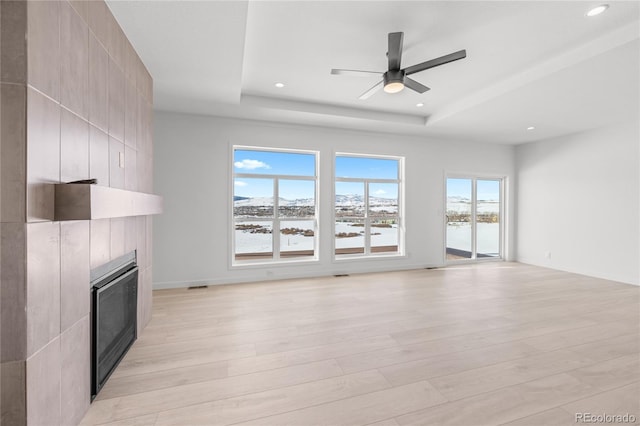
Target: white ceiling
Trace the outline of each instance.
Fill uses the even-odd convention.
[[[479,141],[513,144],[558,136],[636,118],[640,115],[640,1],[609,1],[610,7],[604,14],[589,19],[584,14],[599,1],[308,1],[143,1],[109,0],[108,5],[154,78],[155,109],[191,113]],[[364,101],[357,96],[376,83],[378,78],[329,75],[332,68],[386,71],[387,33],[404,31],[403,67],[466,48],[468,58],[411,76],[432,89],[421,95],[407,89],[397,94],[378,93]],[[276,81],[286,84],[284,88],[275,88]]]

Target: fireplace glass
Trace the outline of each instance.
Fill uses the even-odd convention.
[[[95,397],[135,340],[137,336],[137,293],[138,269],[134,261],[114,271],[94,284],[92,288],[93,309],[92,314],[92,396]]]

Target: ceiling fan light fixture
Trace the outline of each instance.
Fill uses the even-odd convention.
[[[386,84],[385,83],[384,90],[386,93],[397,93],[404,89],[404,84],[401,82],[390,82]]]
[[[404,74],[399,70],[390,71],[384,72],[383,77],[384,86],[383,90],[387,93],[397,93],[403,90],[405,86],[404,83]]]
[[[608,9],[609,5],[607,4],[603,4],[595,7],[589,10],[586,14],[587,17],[593,17],[598,15],[602,13]]]

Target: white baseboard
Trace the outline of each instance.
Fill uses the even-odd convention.
[[[153,282],[153,289],[157,290],[179,288],[187,288],[193,286],[204,286],[221,285],[280,280],[292,279],[301,278],[299,279],[334,275],[339,274],[354,274],[397,271],[441,267],[445,265],[413,264],[405,264],[399,267],[376,267],[370,264],[359,266],[350,265],[348,268],[339,266],[334,270],[330,270],[325,273],[296,271],[257,278],[255,273],[250,275],[237,275],[232,277],[216,278],[205,278],[193,280],[181,281]]]

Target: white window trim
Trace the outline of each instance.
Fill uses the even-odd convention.
[[[443,260],[445,265],[451,265],[465,263],[488,262],[496,262],[505,261],[506,257],[506,242],[505,235],[507,219],[506,216],[506,207],[507,203],[506,196],[507,177],[499,175],[477,173],[445,172],[443,181],[444,207],[442,211],[443,217]],[[472,221],[473,225],[472,230],[472,258],[466,259],[447,260],[447,179],[468,179],[472,181]],[[477,228],[476,224],[477,196],[477,180],[496,180],[500,182],[500,204],[499,213],[500,217],[499,238],[499,257],[477,258]]]
[[[404,186],[404,164],[405,158],[392,155],[366,154],[357,153],[334,152],[332,167],[333,171],[332,194],[332,258],[334,262],[340,262],[352,260],[362,260],[386,258],[401,258],[406,257],[405,251]],[[365,240],[364,253],[346,254],[336,254],[335,222],[336,224],[335,204],[336,194],[335,187],[336,182],[346,182],[363,183],[364,187],[365,213],[365,217],[354,217],[351,219],[360,220],[365,222]],[[393,253],[371,253],[371,246],[370,242],[371,238],[370,231],[366,232],[371,227],[367,225],[371,220],[378,219],[369,217],[368,199],[369,183],[387,183],[398,184],[398,212],[396,216],[398,224],[398,251]],[[376,159],[390,160],[394,160],[398,161],[398,175],[396,179],[359,178],[341,177],[336,177],[336,161],[337,157],[352,157]]]
[[[230,266],[234,269],[257,267],[268,265],[272,266],[305,263],[316,263],[320,261],[319,248],[320,233],[319,204],[319,151],[239,145],[233,145],[230,154],[231,175],[230,184],[230,241]],[[255,151],[313,155],[315,160],[315,175],[310,176],[252,173],[236,173],[233,165],[236,150],[251,150]],[[273,192],[274,202],[273,217],[257,218],[240,218],[236,219],[234,210],[235,180],[244,178],[251,179],[272,179],[274,186]],[[257,260],[236,260],[236,251],[235,230],[237,222],[254,222],[256,221],[268,221],[272,223],[272,259],[268,260],[263,259]],[[310,218],[295,217],[291,218],[281,218],[278,213],[279,209],[279,180],[306,180],[315,182],[314,189],[315,195],[314,216]],[[314,256],[286,259],[280,257],[280,221],[314,221]]]

